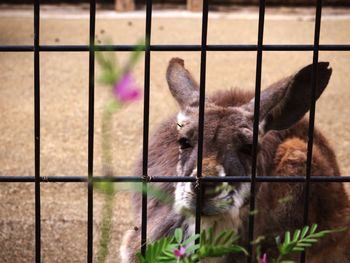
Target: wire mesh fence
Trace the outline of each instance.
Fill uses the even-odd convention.
[[[314,39],[313,44],[307,45],[288,44],[280,45],[264,45],[265,0],[259,0],[259,11],[257,44],[235,44],[211,45],[207,44],[209,0],[203,0],[201,43],[197,45],[151,45],[152,11],[152,0],[146,0],[145,46],[143,50],[145,54],[144,67],[143,149],[142,154],[143,158],[142,177],[130,176],[116,176],[112,178],[113,182],[141,182],[145,186],[150,182],[193,182],[198,180],[196,218],[196,232],[200,233],[201,212],[200,201],[201,195],[201,184],[205,182],[250,182],[250,211],[255,209],[256,182],[301,182],[305,184],[304,224],[307,224],[309,207],[309,190],[311,182],[350,182],[350,176],[311,176],[311,163],[312,159],[316,103],[315,94],[317,74],[317,67],[319,51],[350,51],[350,44],[329,44],[323,45],[319,44],[322,12],[322,0],[318,0],[315,9]],[[96,0],[90,0],[90,18],[89,45],[40,45],[40,0],[34,0],[34,45],[0,45],[0,52],[34,52],[34,112],[35,176],[0,176],[0,182],[30,182],[35,184],[35,254],[36,262],[41,262],[41,183],[60,182],[87,182],[88,192],[87,206],[88,210],[87,223],[87,262],[93,262],[93,193],[92,180],[101,181],[108,179],[104,177],[94,177],[93,172],[94,134],[95,50],[126,52],[134,50],[136,45],[95,45],[96,11]],[[310,104],[306,175],[294,176],[257,176],[257,156],[259,111],[262,71],[262,59],[264,51],[283,51],[287,52],[300,51],[311,51],[313,55],[313,70],[311,90],[312,94]],[[202,171],[203,133],[205,116],[206,64],[207,53],[217,51],[233,52],[238,51],[252,51],[256,53],[255,97],[253,143],[252,176],[218,177],[202,177]],[[151,177],[148,173],[148,156],[150,92],[151,53],[165,51],[189,51],[200,52],[200,98],[199,102],[197,178],[191,177],[173,177],[161,176]],[[40,132],[41,128],[40,121],[41,110],[40,105],[40,56],[41,52],[89,52],[89,76],[88,145],[88,168],[87,175],[77,176],[40,176],[40,143],[41,139]],[[143,193],[142,200],[142,220],[140,241],[142,253],[145,253],[147,236],[147,193]],[[254,233],[254,213],[249,215],[249,240],[253,241]],[[305,254],[301,254],[301,262],[305,262]],[[250,256],[253,249],[251,245],[248,250]],[[247,262],[252,262],[252,258],[247,256]]]

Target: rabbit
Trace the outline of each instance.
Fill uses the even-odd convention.
[[[311,98],[312,65],[308,65],[292,75],[273,84],[261,92],[258,139],[257,168],[257,176],[298,176],[306,174],[308,120],[303,116],[309,111]],[[245,176],[250,177],[252,168],[252,152],[254,113],[254,93],[237,89],[220,91],[205,99],[205,114],[203,147],[202,176]],[[162,122],[150,140],[148,160],[148,175],[153,176],[176,176],[197,177],[199,94],[198,85],[180,58],[172,58],[165,74],[171,94],[178,104],[180,109],[179,113]],[[301,228],[303,224],[305,189],[305,183],[280,183],[256,182],[256,209],[254,237],[265,236],[260,244],[262,253],[267,253],[269,259],[278,255],[274,237],[290,230]],[[215,231],[234,230],[240,234],[240,244],[244,246],[249,245],[248,230],[250,183],[214,183],[204,182],[201,203],[201,229],[216,226]],[[176,228],[182,228],[186,236],[195,234],[196,184],[187,182],[170,183],[156,183],[159,188],[173,198],[173,205],[167,205],[153,197],[148,197],[147,230],[147,241],[152,242],[164,236],[173,234]],[[310,186],[308,223],[318,223],[320,229],[330,229],[350,226],[350,209],[348,197],[342,183],[335,182],[327,183],[311,182]],[[322,239],[306,253],[307,262],[328,262],[341,263],[350,262],[350,231],[345,231],[331,234]],[[335,154],[330,144],[317,128],[315,127],[311,176],[339,176],[340,173]],[[135,255],[140,249],[141,194],[134,194],[133,201],[136,227],[125,234],[121,247],[121,263],[136,263]],[[328,62],[319,62],[317,66],[317,82],[315,96],[319,98],[329,82],[332,72]],[[202,262],[245,262],[245,255],[234,254],[218,259],[205,260]],[[136,165],[135,175],[142,176],[142,158]],[[288,202],[279,202],[288,196]],[[290,258],[296,260],[298,256]]]

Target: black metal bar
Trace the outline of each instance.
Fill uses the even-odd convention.
[[[201,55],[200,78],[200,89],[199,106],[198,129],[198,143],[197,168],[196,199],[195,224],[195,233],[199,235],[201,228],[201,218],[202,202],[202,198],[203,190],[201,186],[201,180],[199,180],[202,176],[202,170],[203,148],[203,136],[204,132],[205,110],[205,98],[206,64],[206,53],[207,39],[208,17],[208,0],[203,0],[202,17],[202,22],[201,45]]]
[[[93,186],[92,182],[93,176],[93,161],[94,139],[94,105],[95,73],[95,46],[94,48],[95,40],[95,31],[96,9],[96,0],[90,0],[90,21],[89,44],[89,88],[88,129],[88,188],[87,219],[87,263],[93,263]]]
[[[39,49],[40,39],[40,0],[35,0],[34,5],[34,116],[34,127],[35,139],[34,137],[35,145],[35,259],[36,263],[41,263],[41,213],[40,178],[40,53]]]
[[[151,183],[164,182],[195,182],[199,180],[203,182],[251,182],[251,177],[243,176],[212,177],[210,176],[197,179],[193,177],[182,177],[173,175],[175,176],[154,176],[147,181]],[[299,183],[306,182],[306,176],[298,175],[300,176],[257,176],[255,179],[256,182],[272,182]],[[40,177],[40,182],[45,183],[55,183],[59,182],[72,183],[85,183],[89,181],[89,177],[85,176],[46,176],[44,177]],[[136,176],[116,176],[112,177],[98,176],[94,176],[93,181],[99,182],[106,181],[118,182],[122,183],[143,182],[143,178]],[[350,176],[311,176],[310,182],[326,183],[337,182],[350,182]],[[35,176],[0,176],[0,183],[18,183],[22,182],[33,183],[35,182]]]
[[[151,56],[150,50],[151,36],[152,14],[152,0],[147,0],[146,5],[146,16],[145,39],[145,64],[144,73],[144,99],[143,122],[143,166],[142,171],[143,179],[142,205],[141,218],[142,216],[141,225],[141,251],[142,255],[145,255],[147,246],[147,187],[147,183],[149,179],[148,172],[148,159],[149,119],[149,111],[150,89],[150,60]]]
[[[34,48],[35,45],[1,45],[0,48],[0,52],[31,52],[35,51]],[[40,50],[40,48],[37,49]]]
[[[273,44],[263,45],[265,5],[265,0],[260,0],[259,15],[258,44],[207,45],[208,9],[208,0],[203,0],[202,21],[202,37],[200,45],[151,45],[152,0],[147,0],[146,9],[146,44],[144,49],[145,53],[144,96],[143,137],[143,177],[134,176],[94,177],[93,172],[94,118],[94,96],[95,64],[94,53],[95,49],[102,51],[130,52],[137,48],[137,45],[102,45],[94,46],[95,42],[96,0],[90,0],[90,24],[89,45],[40,45],[40,0],[34,0],[34,45],[0,45],[0,52],[33,52],[34,56],[34,125],[35,159],[34,176],[0,176],[0,183],[22,183],[26,182],[35,184],[35,262],[41,263],[41,183],[53,183],[57,182],[76,183],[87,183],[88,190],[87,263],[93,263],[93,191],[92,182],[112,181],[118,183],[141,183],[146,190],[148,183],[173,182],[197,182],[196,233],[200,233],[202,186],[202,182],[244,182],[251,183],[250,202],[250,209],[255,210],[255,182],[266,182],[305,183],[304,225],[308,223],[308,216],[310,188],[311,183],[350,182],[350,176],[312,176],[312,160],[316,104],[315,93],[317,82],[317,64],[319,51],[350,51],[350,44],[330,44],[320,45],[319,43],[322,9],[322,0],[317,0],[314,37],[314,41],[312,45]],[[311,87],[311,94],[308,137],[308,147],[306,167],[306,175],[294,176],[257,176],[257,152],[262,62],[263,51],[313,51],[313,71]],[[202,177],[203,136],[205,113],[206,51],[218,52],[223,51],[227,52],[236,51],[257,51],[254,121],[252,176],[218,177]],[[162,52],[166,51],[190,51],[201,52],[200,86],[200,95],[199,112],[197,177],[160,176],[148,177],[148,170],[149,106],[150,92],[150,66],[151,52]],[[40,52],[89,52],[89,83],[88,138],[88,176],[40,176]],[[142,200],[141,250],[144,255],[146,251],[147,229],[147,191],[143,191]],[[254,214],[249,215],[249,241],[254,238]],[[305,253],[301,253],[301,261],[305,263]],[[250,244],[247,251],[252,255],[252,248]],[[248,257],[246,262],[251,262],[252,258]]]
[[[90,52],[90,45],[41,45],[40,47],[40,51],[49,52]],[[90,22],[90,27],[91,25],[91,20]],[[90,39],[90,34],[89,37]],[[91,28],[90,29],[91,31]]]
[[[318,48],[319,50],[324,51],[350,51],[350,45],[344,44],[329,44],[325,45],[319,45]]]
[[[313,151],[314,131],[315,116],[316,104],[316,95],[317,77],[319,47],[320,29],[321,25],[322,5],[322,0],[317,0],[316,11],[315,25],[314,34],[313,64],[312,73],[311,94],[310,108],[309,117],[308,142],[307,154],[306,169],[305,197],[304,204],[304,225],[308,225],[309,206],[310,184],[310,179],[312,171],[312,155]],[[301,262],[305,262],[306,254],[304,250],[301,254]]]
[[[39,51],[46,52],[85,52],[90,50],[88,45],[39,45]],[[177,51],[190,52],[201,51],[201,45],[150,45],[150,51],[159,52]],[[290,45],[286,44],[278,45],[269,44],[261,46],[263,51],[314,51],[314,45]],[[207,51],[257,51],[258,46],[253,44],[240,44],[236,45],[207,45]],[[138,45],[97,45],[96,50],[109,52],[108,51],[130,52],[136,49]],[[34,52],[34,46],[28,45],[2,45],[0,48],[0,52]],[[319,50],[324,51],[350,51],[350,44],[326,44],[322,45],[319,45]]]
[[[256,178],[257,168],[257,159],[259,127],[260,121],[259,122],[260,104],[261,80],[262,68],[263,40],[264,30],[265,8],[265,0],[260,0],[259,5],[259,16],[258,33],[257,48],[256,74],[255,93],[254,118],[253,133],[252,163],[251,185],[250,192],[250,211],[254,211],[255,209]],[[249,213],[249,218],[248,225],[249,223],[248,232],[248,239],[249,241],[248,246],[248,250],[247,263],[252,262],[253,248],[252,241],[254,237],[254,213]]]
[[[256,182],[280,182],[293,183],[306,182],[306,176],[299,175],[295,176],[258,176],[255,178]],[[71,183],[88,182],[90,177],[84,176],[45,176],[40,178],[40,182],[47,183],[53,183],[62,182]],[[238,176],[216,177],[208,176],[199,178],[202,182],[251,182],[251,177],[243,176]],[[107,181],[127,183],[128,182],[142,182],[144,179],[137,176],[116,176],[112,177],[100,176],[95,176],[92,180],[98,182]],[[148,182],[194,182],[198,180],[193,177],[183,177],[173,175],[175,176],[156,176],[149,178]],[[313,176],[310,178],[310,182],[350,182],[350,176]],[[4,182],[9,183],[26,182],[31,183],[35,182],[35,176],[0,176],[0,183]]]

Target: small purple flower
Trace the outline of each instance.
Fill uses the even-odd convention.
[[[115,85],[113,91],[114,95],[119,101],[124,102],[131,102],[135,101],[139,99],[141,95],[140,88],[136,85],[135,80],[130,72],[126,72]]]
[[[185,255],[186,251],[186,248],[182,246],[178,249],[175,249],[174,252],[175,256],[181,258]]]
[[[260,263],[267,263],[267,255],[265,252],[259,262]]]

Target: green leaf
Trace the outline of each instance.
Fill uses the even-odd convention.
[[[102,71],[100,75],[98,80],[101,84],[113,86],[117,83],[117,81],[119,78],[119,73],[114,69],[105,70],[107,69],[103,70]]]
[[[317,224],[313,224],[311,227],[310,232],[312,234],[315,232],[318,226]]]
[[[291,195],[287,195],[289,196],[281,197],[283,198],[278,199],[278,203],[280,204],[284,204],[289,202],[294,199],[293,198]]]
[[[208,257],[221,257],[227,255],[227,254],[240,253],[248,254],[244,248],[234,243],[238,238],[234,231],[223,231],[217,236],[214,235],[215,231],[211,228],[204,230],[200,234],[193,235],[182,242],[183,237],[184,235],[182,229],[176,229],[174,232],[174,236],[166,237],[159,239],[152,244],[148,244],[146,251],[145,260],[139,252],[137,258],[139,263],[179,263],[197,263],[200,259]],[[181,246],[186,246],[186,256],[182,259],[177,258],[173,251]],[[200,237],[200,244],[193,243]]]
[[[199,262],[199,258],[200,259],[198,255],[199,254],[193,254],[190,258],[188,262],[190,263],[195,262]]]
[[[290,243],[291,239],[290,241],[290,233],[288,230],[285,234],[285,235],[284,245],[288,245],[286,244]]]
[[[196,234],[191,236],[183,242],[182,243],[183,246],[186,246],[193,242],[194,243],[200,236],[200,234]]]
[[[305,226],[302,230],[301,235],[301,239],[304,238],[307,233],[309,229],[309,226]],[[317,225],[316,226],[317,228]]]
[[[215,238],[214,243],[214,244],[218,244],[216,245],[222,244],[221,241],[226,236],[227,232],[224,231],[222,232]]]
[[[109,181],[103,181],[101,182],[93,182],[93,187],[97,190],[105,194],[110,195],[115,194],[116,191],[115,190],[113,182]]]
[[[312,238],[305,238],[305,240],[304,238],[302,242],[309,243],[314,243],[318,242],[318,239]]]
[[[313,224],[310,229],[310,226],[306,226],[301,230],[295,230],[293,236],[292,241],[290,237],[290,233],[288,230],[285,234],[284,242],[281,244],[280,237],[276,237],[276,242],[280,255],[276,262],[281,262],[282,258],[287,255],[291,253],[299,253],[312,246],[319,241],[319,239],[331,233],[338,231],[338,229],[329,230],[325,230],[316,232],[317,228],[317,224]]]
[[[228,231],[224,239],[223,240],[222,244],[224,245],[230,242],[230,241],[234,235],[235,234],[234,231]]]
[[[297,246],[300,247],[304,247],[305,248],[310,247],[318,241],[309,243],[304,243],[298,242]],[[305,242],[305,240],[303,241]]]
[[[165,204],[172,205],[174,200],[173,199],[168,193],[155,186],[151,185],[153,184],[148,184],[147,191],[148,195],[153,198]],[[128,183],[118,187],[118,191],[128,191],[138,193],[145,193],[147,189],[143,187],[142,183]],[[117,102],[114,100],[113,100],[113,101]]]
[[[259,236],[254,240],[250,243],[253,245],[257,245],[259,244],[264,240],[265,240],[266,237],[262,235]]]
[[[138,252],[136,255],[137,262],[140,263],[145,263],[146,261],[144,257],[142,256],[141,252]]]
[[[149,184],[148,187],[148,193],[155,198],[160,201],[166,204],[171,205],[172,205],[174,201],[173,197],[169,196],[170,195],[166,192],[157,187],[156,187],[151,184]]]
[[[237,245],[233,245],[231,246],[206,246],[205,249],[200,250],[199,256],[200,258],[213,257],[221,257],[229,254],[236,253],[241,253],[248,254],[246,250],[244,248]]]
[[[136,47],[132,53],[131,58],[130,56],[129,64],[130,66],[134,66],[141,56],[143,53],[144,48],[145,50],[145,44],[143,40],[142,40],[137,43]]]
[[[133,51],[125,67],[124,68],[124,72],[130,71],[129,70],[133,67],[134,67],[136,63],[137,63],[141,56],[144,52],[143,52],[145,49],[145,43],[143,39],[136,44],[136,48]]]
[[[297,241],[299,239],[301,232],[300,230],[296,230],[294,233],[293,238],[293,242]]]
[[[313,233],[315,234],[310,235],[310,237],[317,238],[321,238],[330,233],[332,232],[328,232],[322,231],[324,232]]]
[[[146,257],[145,261],[140,261],[140,263],[165,262],[176,262],[176,257],[173,252],[174,249],[176,245],[171,243],[171,242],[175,241],[173,237],[164,237],[151,244],[148,245],[146,251]],[[138,256],[139,260],[140,256]]]
[[[199,244],[195,244],[197,245],[193,245],[186,248],[186,254],[192,254],[201,247],[200,246]]]
[[[113,52],[102,52],[96,51],[97,49],[95,46],[95,56],[97,61],[101,67],[102,71],[113,71],[117,69],[116,57],[115,57]]]
[[[205,245],[206,241],[206,232],[204,229],[201,233],[200,238],[200,245],[203,246]]]
[[[183,236],[183,232],[181,228],[179,228],[175,229],[175,231],[174,236],[176,241],[180,244],[182,241]]]
[[[213,238],[214,240],[213,235],[214,235],[213,231],[213,227],[211,227],[206,231],[208,232],[207,237],[208,235],[206,242],[206,244],[213,244]],[[215,224],[214,227],[216,227]]]
[[[215,237],[214,235],[214,231],[211,227],[207,230],[203,230],[201,233],[201,239],[200,246],[197,252],[200,258],[213,257],[220,257],[224,256],[228,254],[237,253],[243,253],[247,254],[247,251],[242,247],[233,243],[239,239],[233,230],[227,231],[223,231]]]
[[[249,215],[257,215],[259,213],[258,209],[253,210],[249,211]]]

